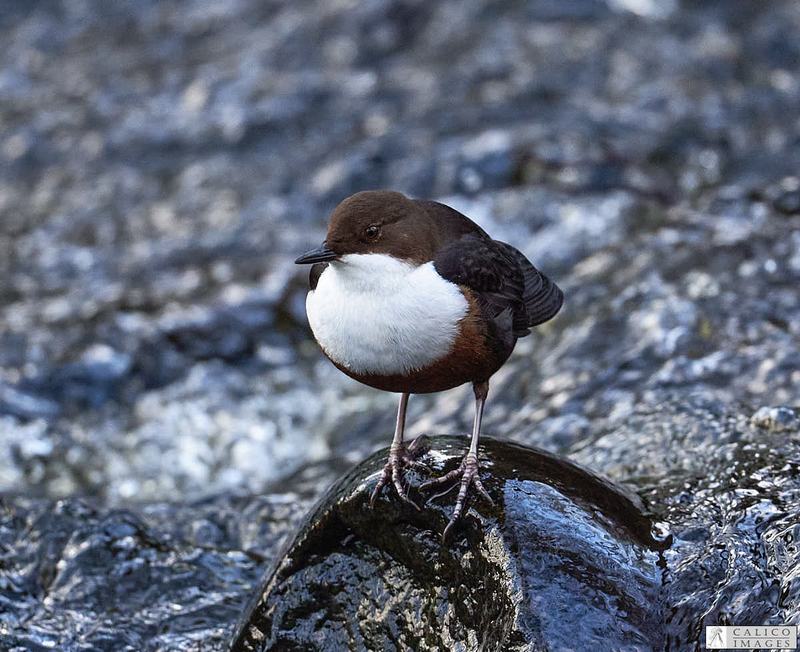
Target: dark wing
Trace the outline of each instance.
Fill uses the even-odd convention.
[[[309,278],[309,282],[311,290],[315,290],[320,276],[327,267],[329,263],[323,262],[325,263],[314,263],[311,267]]]
[[[472,290],[486,318],[501,324],[505,323],[516,338],[529,334],[528,328],[546,321],[557,313],[563,300],[563,296],[559,288],[536,269],[519,251],[507,244],[495,241],[481,233],[466,234],[443,248],[434,260],[434,267],[443,278]]]
[[[523,302],[525,309],[526,322],[528,327],[532,327],[548,321],[558,313],[563,303],[563,292],[558,286],[536,268],[520,251],[505,243],[497,242],[497,244],[505,248],[508,254],[516,260],[523,274],[524,280],[524,287]]]

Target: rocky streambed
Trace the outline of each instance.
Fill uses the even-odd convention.
[[[364,188],[387,187],[447,202],[520,249],[565,290],[561,315],[525,340],[494,380],[483,427],[491,437],[560,454],[613,483],[652,529],[650,542],[608,522],[587,521],[585,533],[614,532],[610,560],[626,559],[636,576],[617,574],[620,592],[641,590],[648,608],[617,613],[612,626],[638,632],[623,640],[632,649],[700,650],[704,623],[797,623],[800,396],[800,9],[795,2],[748,3],[603,1],[336,3],[5,2],[0,18],[0,490],[0,650],[216,650],[224,646],[251,599],[259,603],[262,576],[281,562],[316,501],[354,465],[390,441],[396,397],[358,386],[322,359],[307,330],[302,309],[306,278],[291,260],[321,240],[329,210],[344,196]],[[459,612],[472,596],[409,592],[409,605],[434,605],[411,625],[394,622],[395,642],[405,627],[432,649],[473,649],[481,624],[497,615],[493,649],[525,649],[505,611]],[[466,388],[411,400],[408,431],[432,437],[469,431],[472,395]],[[539,511],[560,504],[563,550],[569,550],[567,525],[593,511],[578,490],[542,483],[534,503]],[[442,555],[469,553],[464,542],[489,535],[494,518],[477,499],[470,504],[469,527]],[[451,612],[452,640],[417,630]],[[429,552],[436,533],[417,521],[416,549]],[[372,515],[349,509],[394,531],[387,501]],[[426,511],[434,527],[449,504],[444,497]],[[608,576],[589,564],[583,587]],[[576,583],[560,595],[586,596]],[[342,545],[361,546],[359,529]]]

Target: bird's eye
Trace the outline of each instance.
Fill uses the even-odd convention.
[[[365,237],[369,240],[375,240],[380,233],[380,227],[374,224],[369,226],[365,230]]]

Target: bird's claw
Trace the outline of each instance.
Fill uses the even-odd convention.
[[[466,496],[470,485],[474,485],[476,489],[490,504],[494,506],[494,502],[483,485],[479,475],[479,465],[477,457],[474,453],[470,452],[464,458],[458,468],[440,477],[424,482],[420,487],[420,491],[447,484],[460,477],[461,481],[430,497],[429,500],[447,494],[459,485],[459,489],[453,513],[442,535],[442,541],[446,539],[447,535],[463,512]]]
[[[403,469],[408,468],[420,468],[424,467],[416,458],[420,453],[422,445],[418,442],[420,438],[416,438],[407,447],[403,444],[397,445],[392,445],[389,452],[387,462],[377,483],[370,497],[370,508],[374,507],[377,497],[382,489],[391,482],[400,498],[418,510],[421,508],[408,496],[407,491],[403,485]]]

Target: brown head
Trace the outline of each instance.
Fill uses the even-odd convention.
[[[326,238],[322,246],[303,255],[296,260],[299,264],[332,261],[349,254],[384,253],[419,265],[432,260],[439,248],[440,242],[429,216],[422,206],[398,192],[385,190],[359,192],[342,201],[333,212],[328,225]]]

